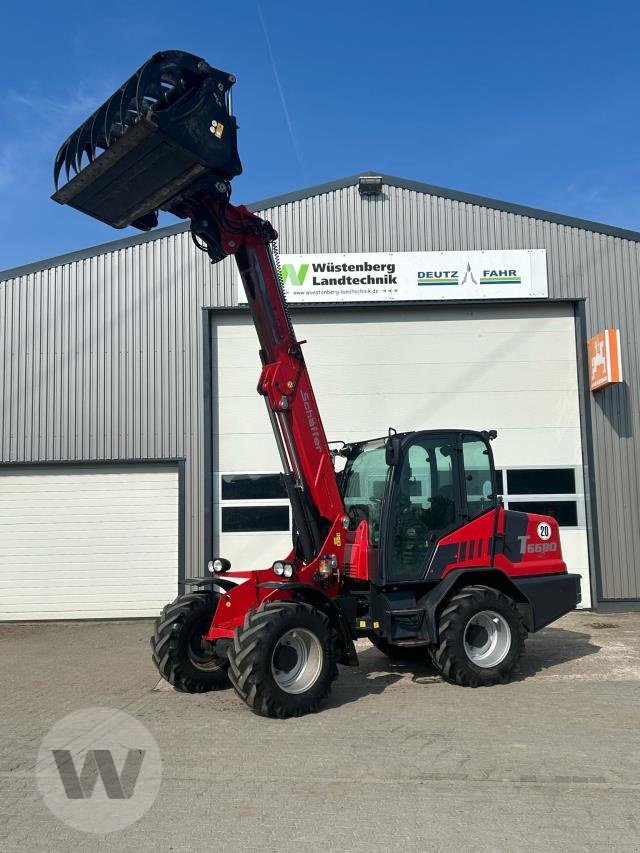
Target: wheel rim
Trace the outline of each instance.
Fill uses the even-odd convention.
[[[470,661],[480,668],[491,668],[500,664],[506,657],[511,647],[511,631],[508,623],[502,615],[494,611],[486,610],[475,614],[468,620],[464,633],[464,649]]]
[[[322,645],[315,634],[304,628],[295,628],[284,633],[279,639],[274,649],[271,663],[272,675],[277,686],[285,692],[291,694],[300,694],[309,690],[317,681],[321,672],[324,656]]]
[[[209,613],[196,621],[187,641],[187,652],[189,660],[196,669],[203,671],[209,671],[214,670],[220,667],[220,660],[216,654],[215,649],[215,643],[204,640],[204,635],[208,633],[211,622],[211,617]]]

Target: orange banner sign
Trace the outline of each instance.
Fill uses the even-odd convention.
[[[595,391],[612,384],[622,382],[620,335],[619,329],[614,328],[599,332],[588,341],[588,350],[590,377],[590,390]]]

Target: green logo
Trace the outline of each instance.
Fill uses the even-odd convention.
[[[309,264],[301,264],[297,271],[295,266],[291,264],[284,264],[282,267],[282,280],[284,285],[289,279],[292,285],[297,286],[303,286],[304,281],[308,272]]]

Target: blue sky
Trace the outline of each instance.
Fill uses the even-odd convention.
[[[177,2],[39,3],[25,1],[4,9],[0,42],[3,68],[0,103],[0,270],[118,238],[124,234],[48,200],[52,190],[51,163],[61,141],[155,51],[170,48],[188,49],[238,77],[234,98],[244,172],[234,183],[234,202],[247,202],[366,170],[374,170],[640,230],[640,135],[638,37],[640,30],[640,3],[540,0],[536,3],[396,1],[330,0],[315,4],[275,0]]]

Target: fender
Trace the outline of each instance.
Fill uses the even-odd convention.
[[[266,588],[291,592],[294,598],[305,602],[325,612],[330,619],[338,634],[341,654],[338,662],[348,666],[358,666],[359,662],[348,620],[345,612],[336,599],[332,599],[320,589],[311,585],[298,582],[285,582],[269,581],[256,585],[260,588]]]
[[[229,590],[234,588],[237,584],[219,575],[208,577],[186,578],[180,585],[182,586],[187,585],[201,587],[207,587],[211,592],[215,592],[221,595]]]
[[[467,567],[451,571],[435,586],[420,599],[418,603],[425,611],[426,630],[429,640],[433,643],[437,643],[437,622],[439,611],[446,598],[458,588],[476,582],[490,586],[510,596],[516,603],[523,605],[522,614],[527,629],[531,631],[536,630],[533,624],[533,614],[531,604],[528,598],[516,585],[511,578],[498,569],[482,567]]]

